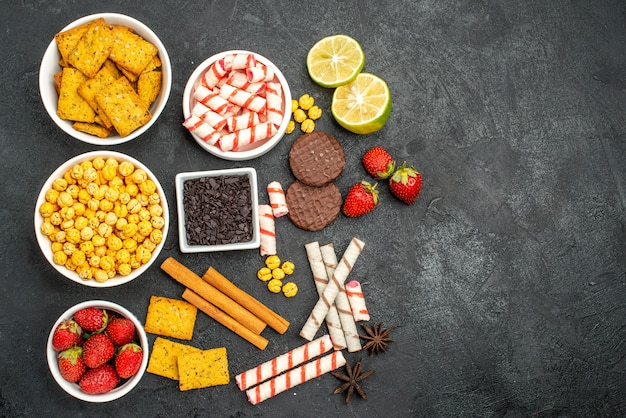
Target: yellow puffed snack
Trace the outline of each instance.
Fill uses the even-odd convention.
[[[193,305],[185,301],[156,296],[151,296],[145,323],[145,331],[154,334],[176,338],[183,340],[191,340],[193,333],[197,312],[197,308]]]
[[[178,363],[178,358],[180,355],[203,351],[195,347],[189,345],[176,342],[160,337],[156,337],[151,351],[147,368],[147,372],[174,380],[179,380]]]
[[[287,298],[293,297],[297,294],[298,290],[298,289],[297,285],[293,282],[288,282],[283,285],[282,290],[283,293],[285,297],[289,297]]]
[[[265,263],[267,267],[271,270],[275,269],[279,267],[281,262],[280,258],[276,255],[270,255],[270,256],[266,258]]]
[[[230,377],[228,367],[227,352],[225,347],[184,354],[178,356],[179,390],[183,391],[203,388],[220,385],[227,385],[230,381]]]
[[[277,279],[271,279],[268,283],[267,287],[269,291],[273,293],[277,293],[281,292],[282,286],[283,285],[281,280]]]
[[[263,267],[257,271],[257,278],[262,281],[266,282],[272,279],[272,271],[267,267]]]

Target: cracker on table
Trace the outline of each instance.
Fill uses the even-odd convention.
[[[113,27],[114,38],[113,45],[110,54],[110,59],[116,63],[120,67],[136,75],[140,74],[152,60],[154,56],[159,52],[156,46],[124,27],[120,26]]]
[[[150,373],[162,376],[174,380],[179,380],[178,363],[178,357],[185,354],[203,351],[198,348],[189,345],[176,342],[161,337],[157,337],[154,342],[146,371]]]
[[[171,337],[183,340],[191,340],[192,338],[197,312],[197,308],[186,301],[156,296],[151,296],[144,328],[146,332],[159,335]]]
[[[67,62],[84,73],[89,79],[95,76],[109,56],[113,46],[113,29],[105,22],[102,17],[91,22],[86,32],[80,39],[75,47],[68,56]]]
[[[224,385],[228,384],[230,381],[226,348],[222,347],[185,354],[178,356],[179,390],[184,391],[194,389],[206,388],[211,386]]]
[[[121,137],[125,137],[148,122],[152,116],[147,106],[141,100],[126,77],[120,77],[119,79],[100,90],[96,95],[96,101],[98,106],[105,113],[112,123],[115,129]]]
[[[110,130],[103,126],[97,123],[73,122],[72,128],[77,131],[85,133],[96,136],[100,138],[106,138],[110,135]]]
[[[67,61],[70,54],[87,30],[91,22],[87,22],[83,24],[69,30],[57,33],[55,36],[57,47],[61,56],[62,66],[67,66]]]
[[[81,84],[87,80],[87,77],[77,69],[66,67],[62,72],[57,111],[58,116],[62,119],[81,122],[94,123],[96,114],[93,109],[78,93],[78,89]]]
[[[141,74],[137,82],[137,91],[140,98],[149,108],[154,101],[155,101],[161,89],[162,79],[162,71],[148,71]]]

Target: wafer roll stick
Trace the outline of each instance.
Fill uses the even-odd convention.
[[[351,280],[345,284],[345,289],[350,305],[353,317],[355,321],[369,321],[370,317],[369,312],[367,308],[362,290],[361,284],[356,280]]]
[[[171,257],[169,257],[162,263],[161,268],[174,279],[199,295],[226,313],[255,334],[260,334],[267,325],[253,314],[226,295],[211,285],[207,283],[186,267]]]
[[[276,246],[275,223],[271,207],[270,205],[260,204],[258,207],[258,212],[260,228],[260,255],[276,255]]]
[[[227,123],[227,119],[223,116],[198,101],[192,108],[191,113],[197,116],[212,127],[217,131],[219,131],[225,127]]]
[[[254,333],[231,317],[197,294],[189,289],[187,289],[182,293],[182,298],[187,301],[219,323],[232,331],[261,350],[265,349],[268,343],[268,340],[261,336]]]
[[[249,82],[266,82],[270,81],[274,79],[274,72],[272,67],[264,65],[260,63],[257,63],[256,66],[247,68],[246,71],[247,78]]]
[[[319,299],[301,330],[300,335],[304,338],[310,341],[313,339],[322,322],[326,316],[330,307],[336,298],[340,288],[343,284],[351,271],[354,264],[364,248],[364,242],[354,237],[351,241],[344,253],[331,279]]]
[[[240,71],[232,71],[226,79],[226,83],[238,88],[242,89],[256,95],[260,94],[264,91],[265,87],[265,82],[255,82],[253,83],[249,82],[247,77],[245,73]]]
[[[224,115],[228,113],[233,111],[234,105],[230,102],[212,90],[200,84],[195,90],[193,94],[194,98],[203,104],[216,112],[221,115]]]
[[[280,83],[276,82],[267,82],[266,85],[266,113],[269,121],[277,126],[281,125],[284,116],[282,108],[283,107],[282,90]]]
[[[226,120],[228,127],[228,132],[233,132],[238,131],[242,129],[249,128],[260,123],[259,117],[257,113],[251,111],[247,111],[240,114],[230,116]]]
[[[225,83],[220,89],[219,95],[230,102],[258,113],[264,112],[266,107],[266,99],[260,96],[254,95],[244,90],[235,87]]]
[[[209,268],[202,277],[203,280],[216,288],[234,300],[242,306],[247,309],[277,332],[282,334],[289,328],[289,322],[253,297],[238,287],[212,267]]]
[[[230,54],[224,57],[224,62],[225,66],[228,71],[232,70],[245,69],[249,67],[254,67],[256,64],[256,59],[253,54],[243,53],[236,54]]]
[[[207,70],[204,74],[202,78],[202,84],[208,88],[211,89],[217,85],[218,83],[228,72],[225,67],[223,58],[214,62]]]
[[[206,142],[210,145],[215,145],[221,137],[218,131],[217,131],[212,127],[197,116],[192,114],[187,118],[186,118],[183,124],[189,131],[194,133],[199,136],[202,140]]]
[[[286,202],[284,191],[280,183],[276,181],[271,181],[267,186],[267,190],[273,215],[276,218],[286,215],[288,212],[288,208]]]
[[[322,375],[345,365],[346,361],[341,351],[333,351],[333,352],[317,359],[304,364],[297,368],[290,370],[246,391],[249,402],[254,405],[292,388],[300,384]]]
[[[305,248],[313,276],[314,282],[319,296],[322,296],[323,292],[329,281],[318,242],[312,242],[305,245]],[[329,309],[325,319],[328,330],[335,350],[341,350],[347,347],[346,340],[335,304],[334,302]]]
[[[332,347],[331,340],[328,334],[285,353],[253,368],[243,372],[235,377],[236,382],[240,390],[245,390],[262,382],[268,379],[276,376],[301,364],[305,363],[314,358],[329,351]]]
[[[349,352],[356,352],[361,350],[362,348],[356,325],[345,289],[344,282],[339,287],[339,291],[335,299],[335,303],[343,332],[345,336],[347,347]],[[323,260],[329,277],[331,277],[335,274],[336,268],[338,263],[333,244],[327,244],[320,248]]]
[[[240,147],[248,145],[256,141],[260,141],[269,138],[277,132],[276,126],[268,122],[262,122],[257,125],[224,135],[221,139],[221,149],[224,151],[236,150]]]

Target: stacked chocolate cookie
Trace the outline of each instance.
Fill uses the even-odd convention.
[[[339,214],[342,202],[341,194],[334,181],[343,171],[345,164],[345,154],[343,148],[336,138],[329,134],[323,132],[315,131],[301,136],[293,142],[289,155],[289,162],[290,168],[296,179],[289,187],[286,193],[286,200],[289,211],[288,215],[291,221],[299,228],[310,231],[320,230],[332,223]]]

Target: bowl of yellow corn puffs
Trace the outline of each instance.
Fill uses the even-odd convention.
[[[122,153],[110,151],[92,151],[74,157],[59,166],[44,183],[37,198],[34,216],[35,232],[39,246],[45,258],[57,272],[74,282],[93,287],[110,287],[124,284],[138,277],[150,267],[164,246],[169,227],[169,211],[165,194],[160,183],[150,169],[138,160]]]

